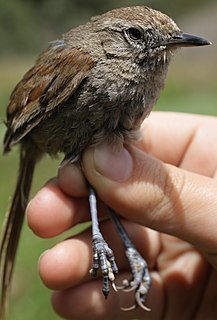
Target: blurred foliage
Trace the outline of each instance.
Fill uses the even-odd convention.
[[[139,0],[135,1],[125,0],[74,0],[60,0],[56,1],[50,0],[0,0],[0,54],[6,53],[31,52],[42,49],[48,41],[52,40],[62,33],[81,23],[86,21],[93,15],[99,14],[116,7],[132,5],[147,5],[159,9],[175,18],[178,16],[204,5],[215,0],[207,0],[205,3],[204,0],[192,0],[174,1],[166,0],[162,1],[158,0]]]

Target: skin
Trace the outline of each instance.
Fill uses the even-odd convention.
[[[101,279],[90,279],[88,272],[91,266],[91,235],[89,230],[60,243],[42,255],[39,262],[39,271],[42,280],[47,287],[53,289],[52,304],[55,311],[61,316],[68,319],[86,319],[87,313],[89,319],[197,319],[215,319],[217,315],[217,272],[217,196],[217,117],[169,113],[152,113],[142,126],[142,139],[133,146],[128,146],[116,152],[106,145],[86,150],[83,156],[83,172],[97,192],[100,198],[122,216],[125,227],[140,252],[149,263],[153,283],[145,304],[152,309],[149,313],[139,309],[129,312],[124,312],[119,309],[133,304],[133,297],[128,293],[116,293],[112,291],[106,302],[101,292]],[[60,169],[57,177],[49,181],[36,195],[28,205],[27,212],[29,227],[40,237],[49,238],[63,232],[79,223],[89,219],[87,192],[83,173],[75,165],[69,165]],[[122,245],[110,221],[106,220],[101,223],[101,227],[116,256],[120,272],[115,281],[120,284],[122,279],[129,277],[127,264]]]

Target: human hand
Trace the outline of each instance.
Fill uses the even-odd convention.
[[[124,223],[129,235],[140,252],[148,262],[153,281],[146,303],[153,310],[146,314],[139,308],[131,312],[125,313],[119,309],[123,306],[129,306],[132,302],[132,298],[129,294],[112,292],[106,302],[101,292],[101,280],[91,279],[88,274],[92,261],[91,239],[89,230],[60,243],[43,255],[40,260],[39,267],[41,277],[46,286],[53,289],[52,302],[57,313],[68,319],[86,319],[88,314],[89,319],[109,319],[113,318],[124,319],[140,318],[153,319],[213,319],[217,317],[216,305],[217,291],[217,237],[216,233],[217,223],[217,143],[217,118],[211,117],[164,113],[152,113],[149,119],[145,120],[142,130],[143,138],[134,146],[128,147],[120,152],[112,152],[105,147],[87,150],[83,157],[83,168],[85,175],[96,190],[100,198],[124,218]],[[57,178],[49,182],[41,189],[30,203],[27,210],[29,225],[36,234],[42,237],[51,237],[61,233],[75,225],[88,219],[88,210],[87,191],[84,176],[77,167],[71,165],[61,169]],[[122,245],[110,221],[102,221],[101,227],[106,238],[114,251],[120,271],[117,277],[117,284],[124,278],[129,278],[127,262]]]

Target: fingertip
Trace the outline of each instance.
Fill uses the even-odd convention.
[[[85,152],[83,157],[84,171],[91,184],[95,189],[98,195],[107,205],[111,207],[117,212],[132,221],[143,224],[148,225],[148,217],[144,214],[146,210],[154,209],[153,208],[157,199],[155,189],[160,197],[163,192],[161,188],[164,182],[165,172],[164,166],[157,160],[135,147],[124,147],[118,151],[114,151],[111,146],[105,145],[103,146],[89,149]]]
[[[116,150],[112,145],[108,144],[102,144],[94,148],[90,148],[84,153],[83,158],[83,162],[85,173],[89,174],[93,172],[96,175],[103,177],[105,177],[110,180],[118,182],[123,182],[127,180],[131,175],[133,167],[133,160],[129,151],[124,146]]]
[[[87,271],[89,268],[91,261],[90,251],[87,243],[83,241],[76,239],[67,239],[42,254],[39,260],[38,266],[41,279],[46,286],[51,289],[58,290],[64,290],[72,286],[76,285],[84,279],[87,275]]]
[[[85,206],[74,199],[73,200],[65,195],[59,188],[55,179],[47,183],[43,188],[39,190],[32,200],[29,203],[26,210],[27,221],[30,228],[35,234],[43,238],[49,238],[57,235],[65,231],[74,225],[81,218],[82,220],[82,214],[77,218],[76,212],[78,208]]]

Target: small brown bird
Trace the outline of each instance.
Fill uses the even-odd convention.
[[[20,168],[16,187],[11,206],[3,232],[0,247],[1,287],[0,296],[1,319],[4,319],[8,293],[10,286],[16,252],[36,162],[46,153],[54,156],[61,152],[65,155],[62,165],[79,161],[85,148],[104,142],[120,147],[131,142],[138,137],[138,131],[143,120],[150,112],[158,97],[163,86],[169,63],[174,52],[177,48],[187,46],[201,46],[211,44],[204,39],[183,33],[171,19],[163,13],[144,6],[131,7],[116,9],[102,15],[94,17],[89,22],[70,31],[57,40],[52,42],[49,46],[39,57],[35,64],[24,76],[12,92],[7,110],[7,129],[4,140],[4,153],[8,152],[15,143],[20,143]],[[96,197],[94,191],[90,186],[90,208],[93,225],[93,267],[91,272],[94,277],[100,266],[103,276],[103,292],[106,297],[109,292],[109,281],[113,282],[117,268],[112,251],[108,246],[99,230],[95,203]],[[144,301],[151,282],[146,263],[132,244],[115,213],[110,209],[111,215],[125,244],[127,256],[129,260],[133,275],[133,280],[124,282],[123,289],[135,289],[135,304],[144,307]]]

